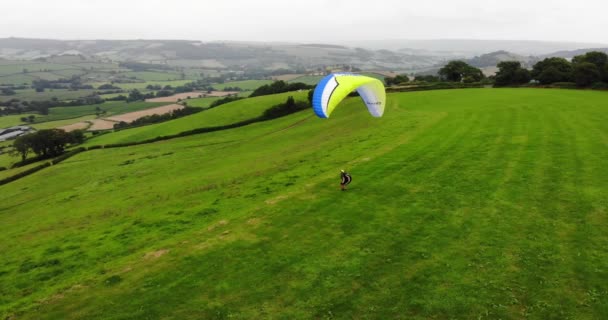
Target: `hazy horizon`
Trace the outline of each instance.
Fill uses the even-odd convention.
[[[553,1],[477,1],[469,0],[443,3],[435,1],[417,3],[415,7],[397,0],[371,1],[334,1],[312,0],[305,3],[294,3],[274,0],[256,1],[234,0],[229,3],[221,2],[205,3],[198,1],[176,0],[167,5],[166,1],[128,1],[109,0],[94,3],[69,0],[46,1],[26,0],[4,4],[5,12],[11,12],[0,20],[0,38],[16,37],[21,38],[69,40],[167,40],[171,39],[209,41],[319,43],[346,43],[355,41],[428,40],[484,40],[565,42],[608,44],[605,32],[608,28],[608,20],[602,18],[608,7],[608,3],[598,0],[588,0],[575,2],[563,0]]]

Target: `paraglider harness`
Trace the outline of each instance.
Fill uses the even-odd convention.
[[[341,189],[344,190],[347,185],[351,183],[352,179],[351,175],[343,170],[341,172]]]

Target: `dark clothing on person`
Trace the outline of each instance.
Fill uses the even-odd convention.
[[[351,183],[352,179],[352,178],[348,172],[342,171],[341,174],[341,189],[342,191],[346,190],[346,186]]]
[[[347,185],[352,181],[352,177],[348,173],[344,172],[342,173],[341,174],[341,184],[346,185]]]

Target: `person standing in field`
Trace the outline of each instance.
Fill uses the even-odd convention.
[[[341,190],[344,191],[346,190],[346,186],[351,183],[352,179],[351,175],[347,172],[345,170],[341,170]]]

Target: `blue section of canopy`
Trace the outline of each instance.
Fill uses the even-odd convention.
[[[326,118],[328,117],[325,113],[323,109],[322,102],[322,98],[325,88],[334,76],[335,75],[331,74],[322,79],[317,85],[313,94],[313,109],[316,115],[321,118]]]

